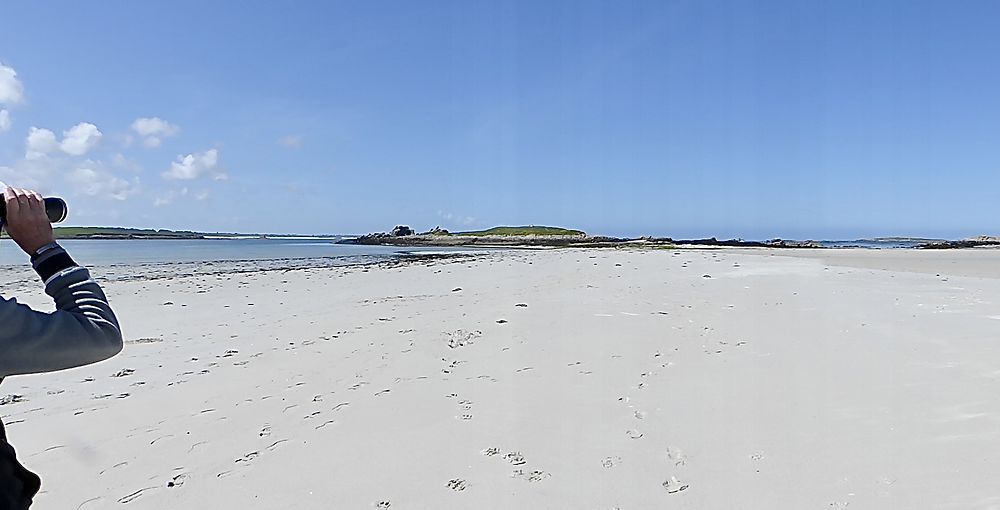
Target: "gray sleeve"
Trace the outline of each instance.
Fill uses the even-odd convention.
[[[62,269],[46,279],[45,292],[54,299],[57,310],[50,313],[36,311],[12,299],[0,298],[0,377],[11,375],[47,372],[86,365],[107,359],[121,351],[123,345],[119,325],[104,293],[85,268],[73,265]]]

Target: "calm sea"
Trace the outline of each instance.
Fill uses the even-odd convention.
[[[191,263],[230,260],[263,260],[325,258],[342,260],[344,264],[367,262],[397,257],[407,253],[434,252],[470,252],[479,250],[440,248],[404,248],[381,246],[363,246],[339,245],[330,240],[240,239],[172,240],[137,240],[64,240],[60,242],[80,264],[87,266],[100,266],[118,264],[159,263]],[[9,239],[0,240],[0,265],[23,265],[28,263],[28,257]]]
[[[430,248],[339,245],[330,240],[252,239],[162,240],[137,240],[64,240],[60,242],[80,264],[91,266],[101,266],[119,264],[160,263],[195,263],[211,261],[301,259],[319,258],[332,259],[337,263],[350,264],[382,260],[411,253],[430,252],[477,252],[489,249],[449,248]],[[860,240],[856,241],[823,241],[823,246],[830,248],[859,247],[877,249],[913,248],[920,243],[906,241],[881,242]],[[25,265],[29,258],[9,239],[0,240],[0,266]]]

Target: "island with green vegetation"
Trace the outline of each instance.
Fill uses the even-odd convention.
[[[544,226],[502,226],[483,230],[473,231],[451,232],[437,227],[427,232],[417,233],[407,226],[398,226],[388,233],[376,233],[354,238],[344,239],[338,242],[345,244],[411,246],[579,246],[610,246],[628,241],[621,238],[589,235],[581,230]]]
[[[458,232],[451,234],[458,236],[542,236],[568,236],[575,237],[586,236],[586,233],[580,230],[568,229],[556,227],[538,226],[530,226],[510,227],[503,226],[477,231],[472,231]]]

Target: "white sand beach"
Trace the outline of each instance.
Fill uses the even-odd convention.
[[[126,350],[108,362],[53,374],[7,378],[0,395],[21,395],[0,407],[11,440],[24,464],[44,479],[38,509],[365,509],[611,509],[1000,508],[1000,251],[564,250],[504,252],[391,267],[266,270],[107,282],[105,288],[124,328]],[[44,309],[53,308],[35,282],[25,279],[3,293]]]

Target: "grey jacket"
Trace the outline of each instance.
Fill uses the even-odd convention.
[[[12,299],[0,298],[0,378],[11,375],[47,372],[86,365],[107,359],[121,351],[123,343],[119,325],[104,293],[85,268],[78,266],[62,248],[55,248],[32,260],[33,266],[44,282],[46,293],[54,299],[56,311],[49,313],[36,311]]]

